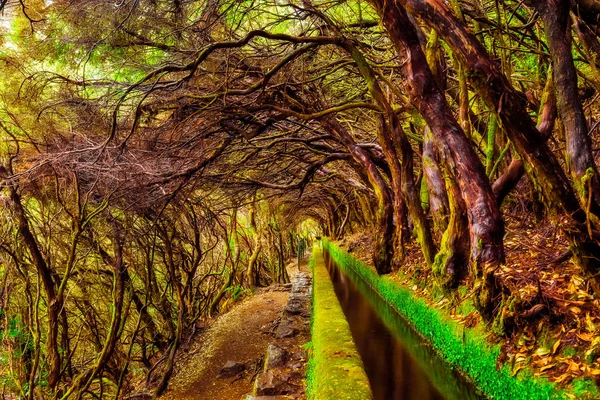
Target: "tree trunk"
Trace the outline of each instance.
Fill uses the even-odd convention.
[[[483,46],[453,14],[445,3],[435,0],[396,0],[387,3],[401,4],[436,30],[461,59],[473,84],[489,107],[496,110],[507,134],[522,159],[526,162],[525,167],[536,189],[544,195],[544,202],[553,220],[563,228],[574,251],[573,261],[591,278],[595,293],[600,293],[600,246],[589,237],[586,225],[586,215],[580,207],[577,197],[558,161],[544,141],[527,112],[525,96],[517,92],[511,85],[495,63],[491,60]]]
[[[600,84],[600,41],[595,33],[586,23],[581,20],[572,12],[573,27],[582,46],[584,52],[589,63],[597,89]]]
[[[428,221],[425,216],[420,200],[420,195],[415,183],[413,168],[413,151],[410,143],[402,128],[399,120],[379,85],[375,74],[362,54],[351,41],[347,40],[342,43],[342,47],[352,56],[367,83],[368,89],[375,103],[384,110],[387,121],[380,115],[378,138],[391,171],[392,179],[392,187],[394,194],[396,215],[397,221],[405,199],[417,233],[417,238],[427,265],[432,265],[436,251]],[[403,227],[396,223],[396,238],[401,237],[404,233]]]
[[[61,357],[58,348],[58,338],[59,318],[63,308],[63,303],[62,298],[58,297],[56,288],[53,280],[51,271],[42,254],[35,238],[30,228],[26,214],[16,187],[13,185],[9,185],[10,196],[14,212],[18,222],[19,228],[19,232],[28,250],[42,282],[47,300],[47,309],[48,327],[46,345],[46,351],[48,359],[49,370],[48,375],[48,387],[55,389],[60,379],[61,371]],[[6,172],[4,167],[0,167],[0,174],[5,176]]]
[[[416,29],[409,19],[404,8],[396,2],[381,0],[375,2],[385,26],[398,53],[407,57],[401,66],[408,81],[408,87],[411,99],[429,126],[436,143],[459,186],[467,209],[470,229],[471,263],[477,290],[476,303],[484,316],[491,317],[499,292],[494,275],[495,270],[504,262],[503,235],[504,231],[503,222],[483,166],[453,114],[428,65],[419,40]]]
[[[552,134],[557,115],[556,100],[553,81],[551,72],[549,72],[541,100],[537,128],[544,140],[547,140]],[[508,167],[500,177],[496,180],[492,186],[495,195],[499,206],[500,206],[506,197],[516,186],[524,174],[525,170],[523,162],[519,157],[514,157]]]
[[[444,232],[441,240],[440,249],[435,259],[432,269],[437,282],[443,289],[451,289],[456,287],[461,279],[467,276],[470,256],[470,247],[469,222],[467,216],[467,211],[465,203],[462,197],[459,185],[446,172],[446,186],[450,195],[448,196],[449,204],[449,218],[446,230]]]
[[[379,274],[389,273],[391,270],[394,248],[393,244],[394,240],[394,213],[392,197],[387,185],[373,161],[365,149],[357,145],[352,137],[342,125],[332,116],[328,116],[319,120],[322,126],[328,131],[334,133],[346,147],[355,161],[362,165],[366,169],[370,183],[377,199],[377,206],[376,219],[378,228],[374,238],[374,250],[373,259],[376,269]]]
[[[441,172],[435,151],[434,145],[429,128],[425,128],[422,157],[422,164],[423,172],[428,191],[430,212],[432,216],[435,230],[439,235],[447,229],[448,225],[448,219],[450,211],[445,183],[444,179]],[[438,240],[441,238],[438,235]]]
[[[544,22],[544,31],[550,50],[557,107],[563,125],[566,141],[566,158],[570,174],[581,203],[586,208],[590,207],[598,215],[598,204],[600,200],[600,186],[598,182],[598,172],[593,158],[591,141],[588,135],[588,129],[578,92],[577,81],[577,74],[573,60],[570,32],[569,13],[569,0],[533,0],[532,3]],[[592,198],[593,204],[587,205],[588,197]],[[591,196],[588,196],[588,187],[592,188]]]

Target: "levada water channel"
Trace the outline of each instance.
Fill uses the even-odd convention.
[[[324,258],[333,283],[336,294],[350,327],[352,335],[368,376],[375,400],[468,400],[485,398],[479,391],[435,353],[416,331],[407,323],[405,319],[386,302],[355,272],[350,267],[347,272],[342,272],[329,254],[324,250]]]

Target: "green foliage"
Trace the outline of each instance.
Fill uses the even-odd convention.
[[[597,393],[597,388],[596,383],[591,380],[587,379],[575,379],[572,384],[573,390],[574,395],[575,394],[576,398],[589,398],[589,393]],[[597,398],[599,397],[594,397]]]
[[[425,338],[444,360],[467,376],[481,390],[491,399],[529,400],[542,399],[559,399],[566,398],[566,394],[552,383],[542,379],[527,377],[512,378],[510,368],[506,365],[498,370],[496,366],[500,350],[499,346],[490,346],[482,336],[473,330],[461,327],[444,315],[441,311],[430,308],[424,301],[414,297],[411,292],[386,277],[380,277],[367,266],[329,242],[324,241],[324,246],[344,271],[351,271],[366,281],[416,329]],[[354,279],[351,272],[349,276]]]
[[[20,359],[25,354],[33,352],[33,341],[29,333],[18,318],[13,317],[8,320],[8,323],[3,330],[0,326],[0,342],[7,341],[12,343],[12,352],[0,347],[0,386],[15,390],[15,376],[10,375],[11,368],[9,368],[10,360]],[[23,392],[27,392],[29,383],[25,382],[22,385]],[[0,318],[4,319],[4,311],[0,308]]]
[[[239,285],[234,285],[236,286],[231,286],[224,290],[227,292],[231,292],[231,296],[234,301],[237,301],[242,297],[252,294],[252,291],[246,288],[243,288]]]
[[[572,357],[576,355],[578,353],[576,349],[572,347],[565,347],[562,354],[566,357]]]

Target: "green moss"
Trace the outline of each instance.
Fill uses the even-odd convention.
[[[469,286],[465,285],[460,285],[456,290],[459,295],[461,298],[466,296],[469,292],[470,290]]]
[[[322,400],[367,400],[372,399],[370,385],[361,360],[351,335],[350,329],[335,293],[332,283],[320,252],[316,246],[313,251],[313,257],[310,262],[313,273],[313,309],[311,325],[312,348],[309,352],[309,359],[307,373],[307,393],[309,399]]]
[[[324,246],[342,270],[346,271],[351,279],[356,279],[355,275],[359,275],[391,305],[422,335],[445,361],[471,380],[487,397],[494,399],[529,400],[542,399],[558,399],[567,398],[565,392],[558,389],[556,385],[540,378],[516,378],[511,376],[510,368],[506,365],[498,370],[496,365],[500,350],[499,346],[489,345],[481,334],[471,329],[464,329],[439,311],[431,308],[423,301],[414,297],[411,292],[386,277],[380,277],[367,266],[353,258],[329,242],[324,241]]]
[[[563,352],[563,356],[568,357],[572,357],[578,354],[578,350],[572,347],[566,347]]]
[[[434,261],[431,268],[437,284],[439,287],[446,288],[452,286],[453,278],[446,271],[446,267],[448,260],[452,255],[453,253],[449,246],[449,237],[450,233],[448,229],[444,233],[440,244],[440,248],[434,259]]]
[[[426,184],[426,180],[422,178],[420,188],[420,198],[421,204],[424,210],[429,210],[429,192]]]
[[[593,393],[597,390],[596,383],[589,379],[575,379],[572,384],[573,388],[573,392],[578,399],[589,398],[589,393]]]
[[[454,306],[454,311],[460,315],[467,315],[471,313],[476,311],[475,307],[472,300],[469,295],[471,288],[467,285],[461,285],[452,293],[453,297],[453,301],[456,306]]]

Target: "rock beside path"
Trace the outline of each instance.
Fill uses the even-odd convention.
[[[269,344],[266,352],[264,370],[256,377],[253,394],[247,396],[245,400],[253,400],[306,399],[305,392],[306,388],[305,375],[307,356],[303,345],[310,340],[310,318],[312,294],[312,277],[306,272],[299,272],[295,274],[290,295],[282,316],[274,329],[274,341]]]
[[[274,344],[269,344],[267,351],[265,365],[265,371],[273,368],[277,368],[285,366],[288,360],[290,355],[289,355],[288,351]]]
[[[246,365],[243,363],[229,360],[222,368],[217,376],[218,379],[222,379],[232,377],[241,373],[246,369]]]

